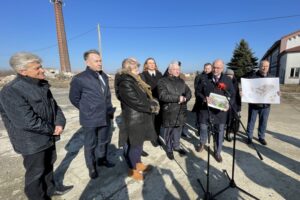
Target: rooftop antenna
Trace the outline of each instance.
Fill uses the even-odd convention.
[[[57,36],[59,51],[60,62],[61,68],[61,72],[71,72],[71,68],[70,63],[68,50],[66,36],[64,21],[62,9],[62,6],[65,6],[65,2],[64,4],[63,0],[50,0],[50,4],[51,2],[54,6],[55,15],[56,21],[56,26]]]

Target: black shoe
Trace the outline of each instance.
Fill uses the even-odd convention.
[[[111,162],[110,162],[105,158],[99,158],[98,160],[98,164],[97,162],[98,166],[104,166],[108,168],[111,168],[115,166],[115,164]]]
[[[159,146],[163,146],[163,144],[159,138],[158,137],[157,142]]]
[[[216,161],[220,163],[222,162],[222,156],[216,153],[215,156]]]
[[[265,139],[259,138],[259,142],[263,145],[267,145],[267,143]]]
[[[97,173],[96,169],[90,169],[89,171],[89,175],[91,179],[96,179],[98,177],[98,173]]]
[[[204,149],[204,144],[199,144],[201,145],[196,146],[195,150],[198,152],[202,152]]]
[[[167,156],[170,160],[174,160],[174,156],[173,152],[167,152]]]
[[[247,144],[252,144],[252,142],[253,144],[252,139],[248,138],[247,140]]]
[[[73,185],[68,186],[60,185],[61,186],[56,186],[56,188],[54,192],[53,192],[51,196],[54,196],[63,195],[69,192],[73,187]]]
[[[231,139],[230,134],[226,134],[226,136],[225,137],[228,142],[231,142],[232,141],[232,137]]]
[[[159,145],[157,141],[151,141],[151,143],[153,146],[154,147],[158,147]]]
[[[186,155],[186,151],[184,149],[180,148],[179,149],[175,149],[173,150],[177,152],[181,155]]]
[[[149,156],[149,154],[143,150],[141,156],[145,157]]]

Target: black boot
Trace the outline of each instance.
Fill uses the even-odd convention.
[[[100,166],[104,166],[108,168],[111,168],[115,166],[115,164],[107,160],[106,155],[105,157],[99,158],[97,163],[99,167]]]
[[[231,136],[230,138],[230,133],[228,129],[226,131],[225,137],[228,142],[231,142],[232,140]]]

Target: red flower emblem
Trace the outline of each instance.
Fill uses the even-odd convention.
[[[221,82],[219,82],[217,86],[218,88],[218,89],[222,90],[226,90],[227,87],[225,83]]]

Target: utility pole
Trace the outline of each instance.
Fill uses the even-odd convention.
[[[101,42],[101,37],[100,26],[98,23],[97,27],[98,33],[98,44],[99,52],[101,56],[101,60],[102,59],[102,55]]]
[[[58,41],[59,53],[61,69],[61,72],[71,72],[71,68],[70,63],[68,50],[66,37],[64,21],[62,9],[63,4],[64,6],[63,0],[50,0],[50,1],[54,6],[55,15],[56,21],[57,39]]]

